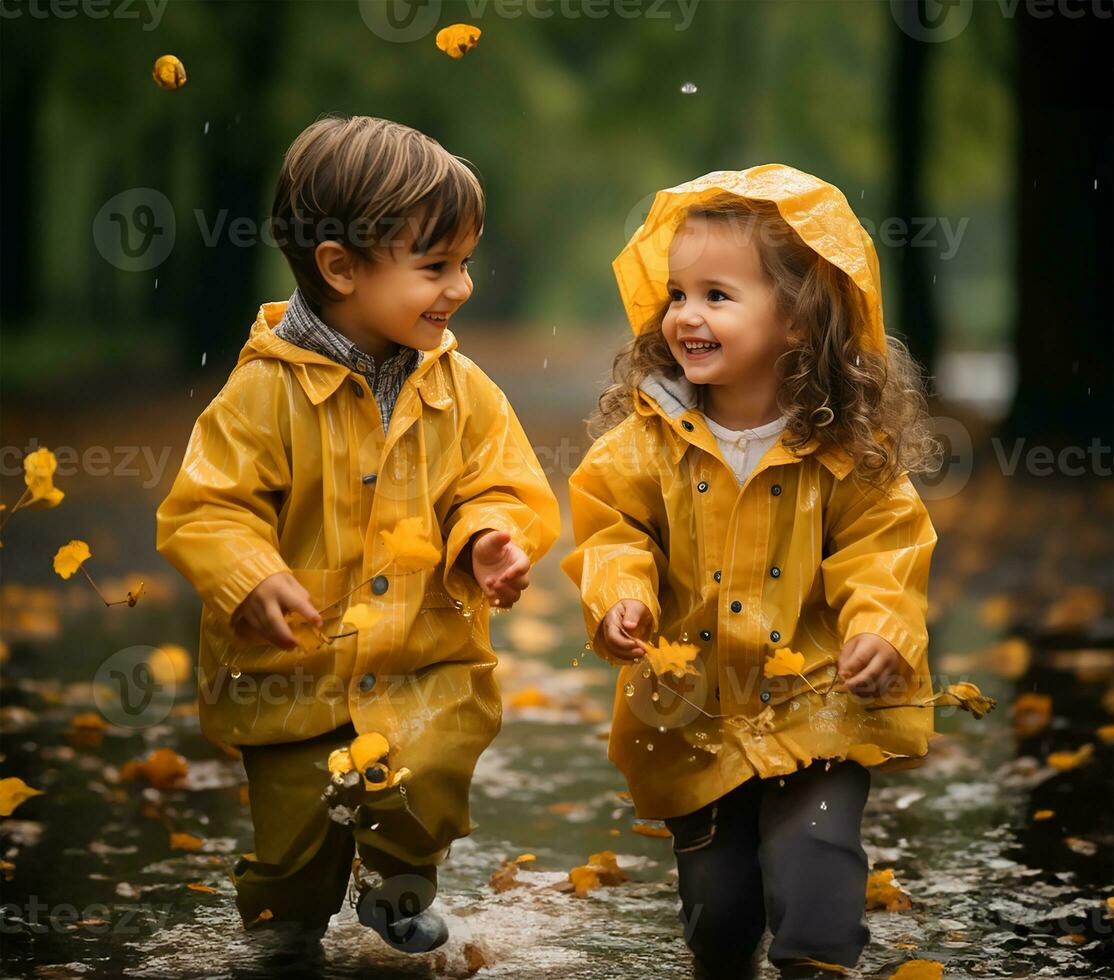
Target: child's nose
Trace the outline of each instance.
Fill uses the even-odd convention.
[[[473,289],[473,283],[467,271],[462,270],[453,281],[445,290],[444,294],[446,298],[456,303],[461,303],[467,300],[470,296]]]

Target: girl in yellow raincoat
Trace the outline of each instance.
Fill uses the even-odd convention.
[[[458,352],[448,321],[472,294],[467,263],[483,225],[484,197],[476,175],[429,137],[386,119],[324,117],[300,135],[284,158],[273,210],[273,230],[299,285],[290,301],[263,304],[227,383],[197,420],[175,483],[157,513],[157,549],[185,575],[202,598],[199,686],[200,725],[209,738],[240,746],[247,774],[256,846],[234,869],[238,908],[246,926],[288,924],[318,935],[341,906],[349,885],[354,848],[384,883],[362,895],[358,916],[398,949],[421,952],[445,941],[445,925],[432,909],[437,869],[453,840],[471,833],[468,798],[475,761],[499,731],[501,710],[488,627],[491,604],[507,609],[527,586],[529,567],[553,544],[559,522],[556,500],[507,398],[476,364]],[[348,825],[333,820],[322,793],[357,771],[361,801]]]
[[[908,474],[930,468],[935,454],[918,370],[903,345],[884,334],[878,262],[872,242],[838,189],[806,173],[777,164],[712,174],[658,193],[647,218],[613,264],[634,337],[616,357],[613,380],[590,423],[597,440],[569,481],[576,548],[561,565],[581,590],[587,632],[597,653],[620,666],[608,755],[625,774],[639,816],[664,819],[673,833],[686,935],[701,969],[732,976],[749,964],[768,924],[774,936],[768,958],[786,972],[814,969],[809,960],[853,966],[870,936],[862,921],[868,865],[858,834],[872,769],[918,766],[934,733],[932,707],[908,707],[932,696],[927,660],[926,589],[935,533]]]

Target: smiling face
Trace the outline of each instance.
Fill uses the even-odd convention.
[[[777,315],[773,286],[762,267],[758,249],[750,234],[737,222],[692,215],[679,228],[670,247],[668,286],[670,302],[663,319],[662,332],[672,353],[691,383],[729,386],[762,380],[768,382],[775,370],[775,362],[790,346],[790,324]]]
[[[425,351],[438,348],[451,316],[468,300],[474,288],[467,266],[480,235],[468,231],[452,241],[439,241],[423,253],[414,251],[412,234],[402,236],[390,246],[374,249],[372,262],[361,258],[334,242],[318,246],[323,278],[343,297],[339,303],[323,305],[325,320],[370,355],[383,358],[403,346]]]

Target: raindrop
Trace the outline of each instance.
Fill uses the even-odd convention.
[[[707,733],[703,731],[696,731],[694,734],[696,739],[703,741],[707,739],[708,737]]]
[[[820,809],[823,810],[827,810],[828,806],[827,801],[822,801],[820,805]]]
[[[592,645],[590,641],[586,641],[584,644],[583,649],[587,651],[592,651]]]
[[[860,194],[860,198],[861,200],[865,198],[865,189],[862,189]]]
[[[681,93],[688,95],[695,94],[698,90],[697,85],[690,81],[682,84],[680,89]]]
[[[785,782],[784,778],[780,778],[779,781],[779,787],[783,787],[785,786]]]
[[[158,287],[158,278],[156,277],[154,281],[154,288],[157,289]]]
[[[935,285],[937,280],[937,276],[938,275],[934,274],[932,279],[932,283]]]
[[[205,366],[207,357],[207,352],[203,352],[202,356],[201,357],[201,366]]]
[[[655,749],[652,743],[647,743],[646,748],[646,750],[651,752]]]
[[[829,771],[831,767],[831,761],[830,759],[825,761],[825,771]]]
[[[242,673],[240,669],[235,667],[231,669],[231,677],[234,679],[238,679]]]
[[[1093,189],[1097,190],[1098,185],[1098,181],[1096,178],[1093,182]]]
[[[557,331],[557,327],[558,326],[554,325],[552,331],[552,335],[555,336]]]
[[[453,603],[454,607],[459,611],[464,608],[464,603],[460,600],[454,600]]]
[[[369,829],[373,831],[377,830],[380,826],[380,822],[376,822],[376,823],[370,826]]]
[[[651,699],[654,703],[660,701],[660,696],[659,692],[655,691],[651,694]]]
[[[680,638],[681,642],[689,642],[689,634],[686,632],[682,633]]]
[[[632,697],[635,692],[635,687],[633,683],[629,682],[624,686],[624,693],[626,697]]]
[[[576,669],[579,665],[579,662],[577,658],[573,658],[571,662],[571,666]]]
[[[192,398],[194,393],[194,389],[191,388],[190,390],[189,397]]]
[[[696,757],[695,755],[691,755],[688,761],[690,762],[694,762],[696,761]]]
[[[207,120],[204,125],[203,132],[203,134],[207,135],[208,133],[210,124]]]
[[[790,708],[793,711],[799,710],[800,706],[799,702],[795,700],[791,702]]]
[[[642,671],[642,678],[649,678],[652,672],[651,669],[648,667]]]
[[[666,726],[662,725],[658,726],[658,728],[659,733],[664,733],[667,731]]]
[[[548,365],[548,357],[547,357],[543,359],[543,370],[547,369]]]

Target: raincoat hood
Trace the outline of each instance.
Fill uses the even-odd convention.
[[[634,335],[644,331],[667,301],[668,253],[676,229],[689,209],[727,193],[747,200],[774,202],[782,218],[815,253],[846,273],[862,292],[867,312],[863,341],[878,353],[886,351],[879,264],[874,244],[840,190],[821,179],[783,164],[767,164],[740,171],[717,171],[657,193],[647,217],[612,264],[620,293]]]
[[[287,305],[286,301],[263,303],[237,360],[237,368],[253,360],[262,359],[274,359],[286,362],[313,405],[319,405],[332,395],[351,373],[345,366],[327,357],[286,341],[274,332],[281,321]],[[457,348],[458,343],[454,334],[446,328],[438,348],[422,352],[422,357],[410,376],[416,383],[429,372],[440,356]]]

